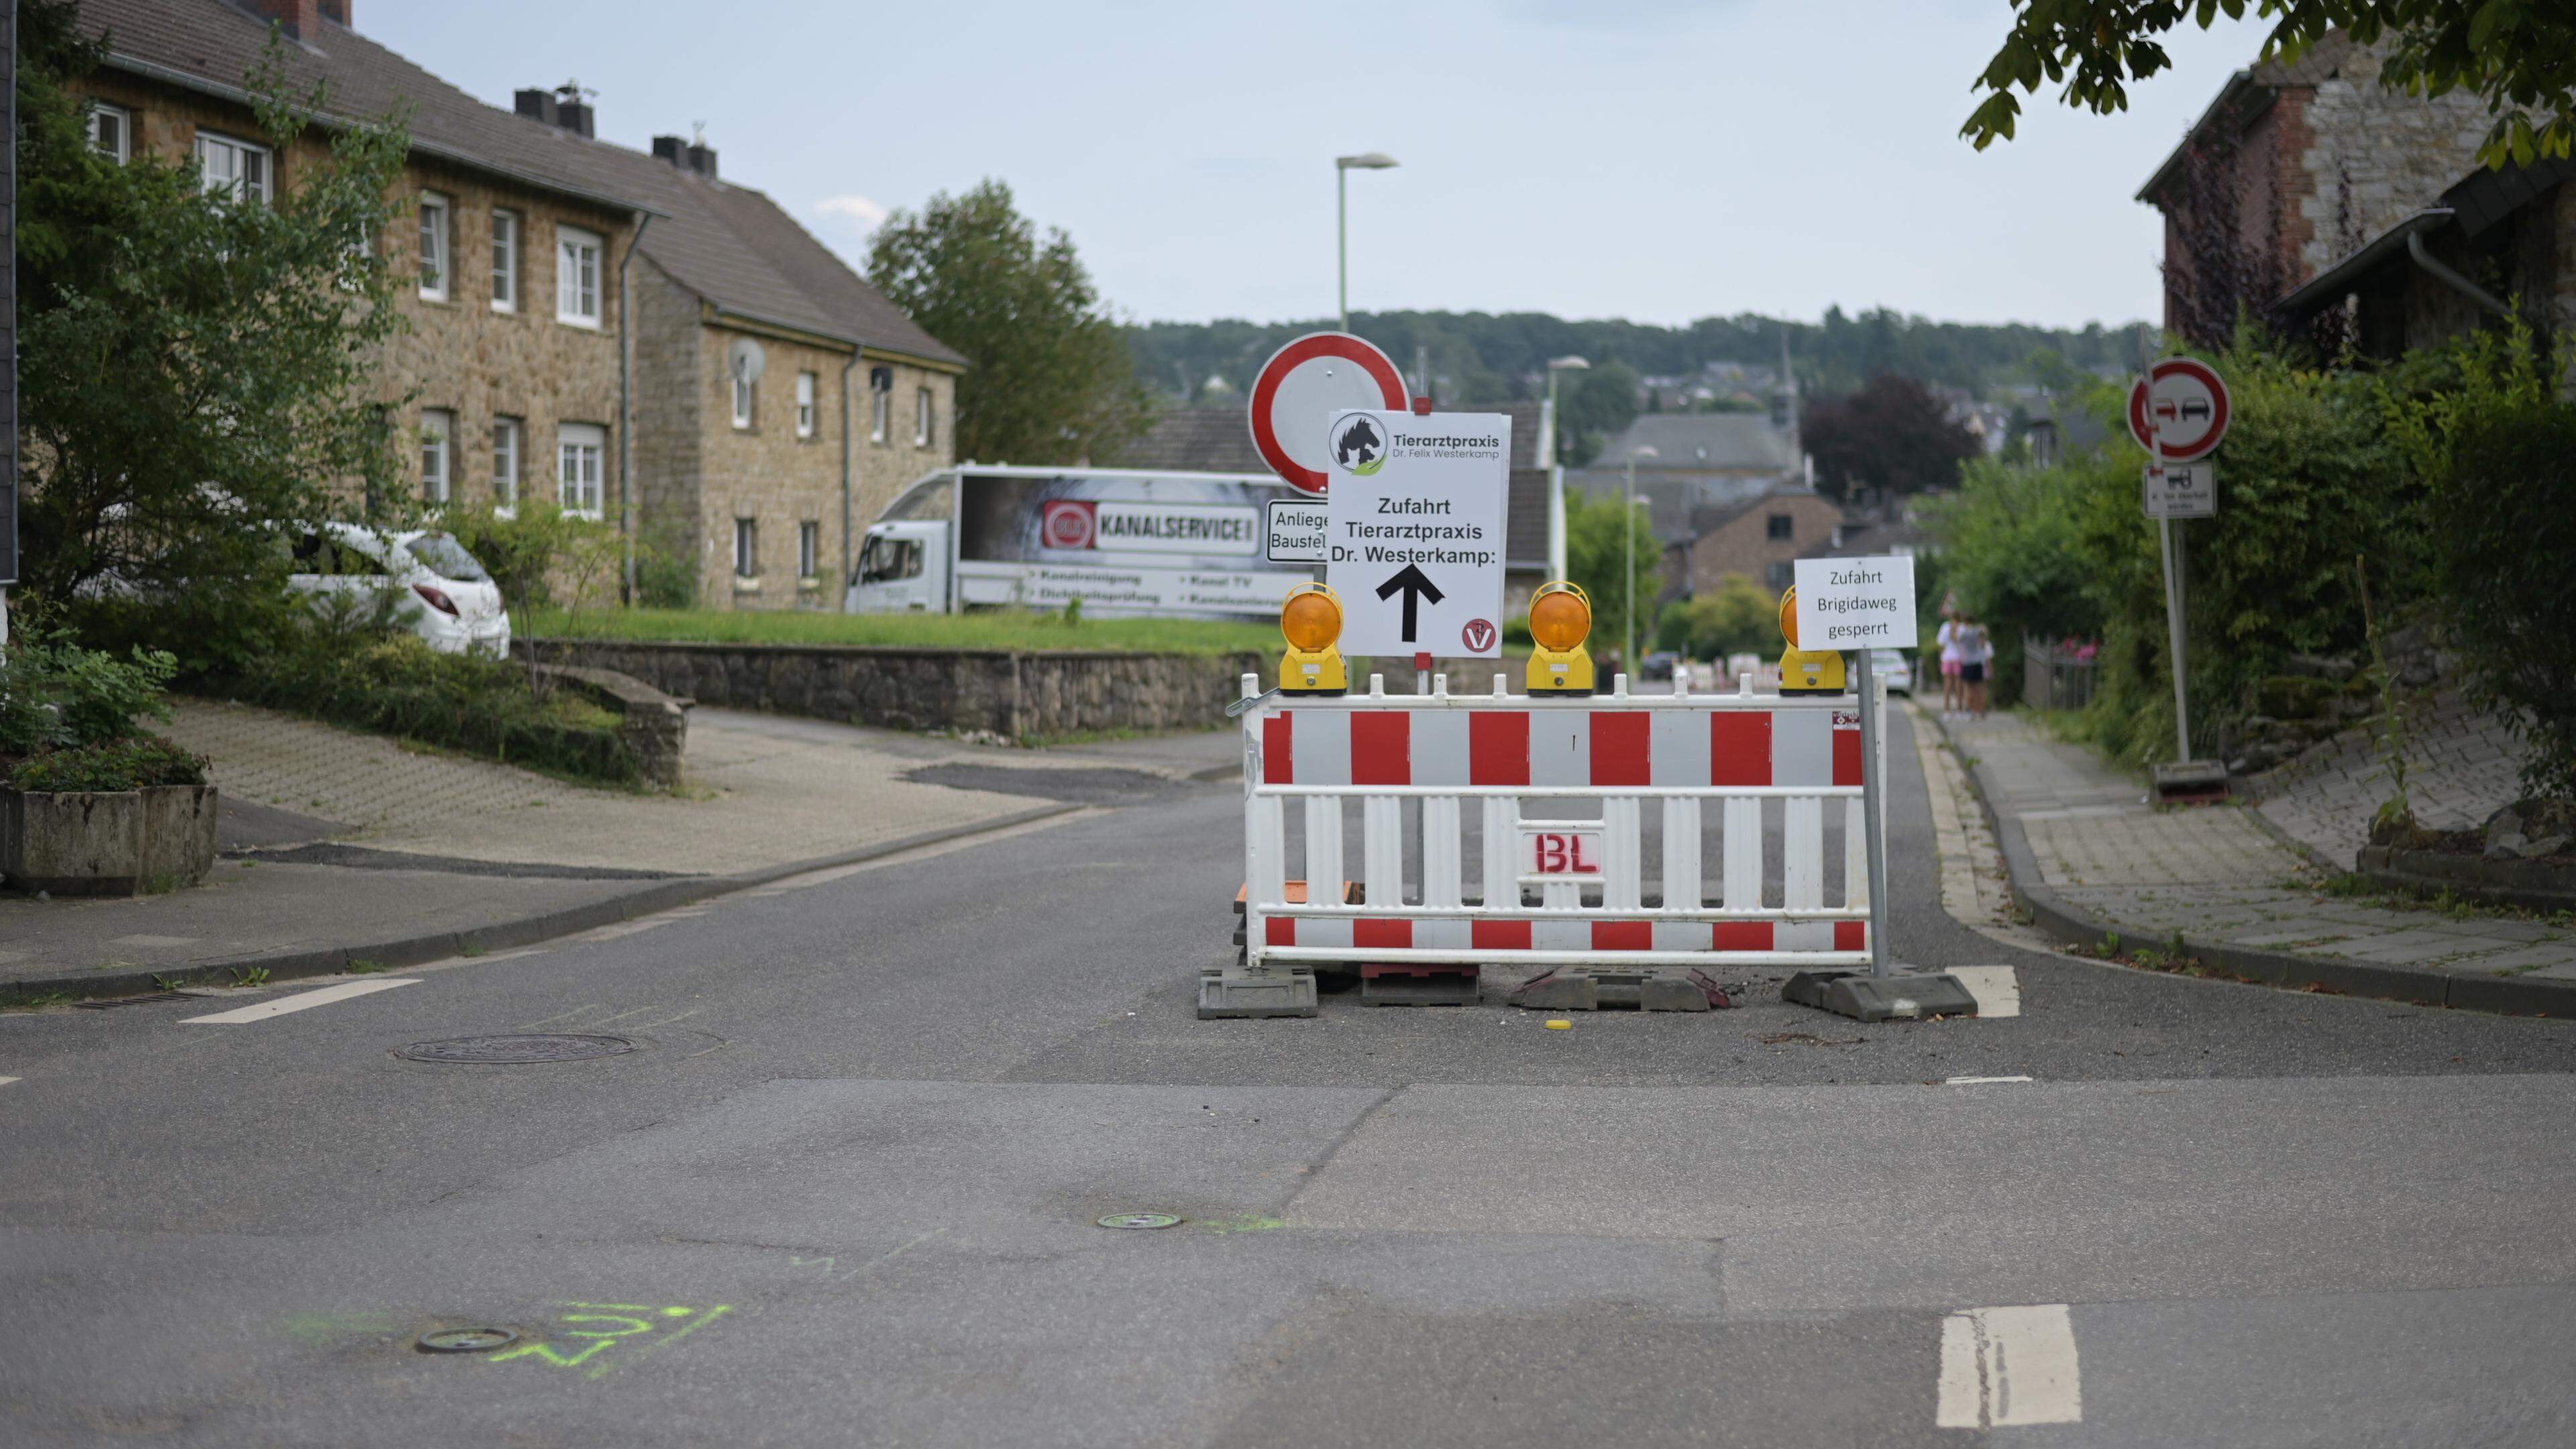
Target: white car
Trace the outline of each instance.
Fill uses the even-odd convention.
[[[1905,652],[1891,648],[1879,648],[1872,651],[1872,670],[1889,694],[1911,696],[1914,688],[1912,661]]]
[[[449,534],[433,530],[386,532],[346,523],[325,523],[293,536],[294,571],[288,579],[289,590],[322,599],[389,593],[398,596],[400,617],[432,648],[444,652],[474,652],[507,657],[511,626],[497,585],[475,557]]]

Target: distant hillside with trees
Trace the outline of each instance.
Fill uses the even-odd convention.
[[[1410,375],[1418,346],[1424,347],[1444,405],[1520,401],[1543,393],[1545,360],[1573,353],[1595,364],[1616,363],[1635,377],[1684,377],[1721,362],[1775,369],[1784,329],[1802,390],[1814,397],[1854,393],[1872,378],[1887,373],[1979,394],[2002,383],[2044,381],[2048,372],[2117,373],[2134,367],[2142,323],[2071,330],[2021,325],[1938,322],[1881,308],[1850,316],[1837,307],[1813,324],[1747,314],[1668,327],[1614,320],[1571,321],[1542,313],[1389,312],[1353,314],[1353,330],[1384,348]],[[1279,345],[1306,332],[1331,328],[1330,320],[1263,323],[1225,319],[1202,323],[1156,322],[1120,328],[1141,383],[1169,407],[1186,395],[1195,406],[1239,406],[1260,365]]]

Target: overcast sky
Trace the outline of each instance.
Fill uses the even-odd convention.
[[[1401,168],[1351,176],[1351,303],[1355,309],[1535,310],[1666,323],[1745,311],[1804,318],[1883,304],[1941,319],[2075,325],[2156,315],[2158,226],[2132,195],[2232,70],[2252,59],[2260,32],[2241,23],[2178,38],[2175,69],[2136,91],[2130,112],[2104,120],[2033,97],[2018,139],[1978,154],[1956,138],[1974,77],[2010,23],[2007,0],[1421,0],[1408,6],[1300,4],[706,4],[701,0],[355,0],[359,29],[477,96],[506,107],[515,88],[577,79],[597,91],[599,135],[635,147],[703,121],[726,178],[762,188],[855,263],[880,215],[999,176],[1034,219],[1069,230],[1112,306],[1131,319],[1314,318],[1334,309],[1334,155],[1384,149]]]

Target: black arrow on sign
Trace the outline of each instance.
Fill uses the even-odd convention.
[[[1404,592],[1402,634],[1403,642],[1410,644],[1416,641],[1418,605],[1424,597],[1436,605],[1444,596],[1437,586],[1413,564],[1409,564],[1376,589],[1377,596],[1383,600],[1392,596],[1399,590]]]

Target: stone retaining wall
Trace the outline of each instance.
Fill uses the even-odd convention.
[[[525,640],[545,662],[617,671],[701,704],[911,730],[987,731],[1014,739],[1117,730],[1162,731],[1219,727],[1245,673],[1275,674],[1276,659],[1247,654],[1187,655],[1100,651],[1049,652],[591,640]]]

